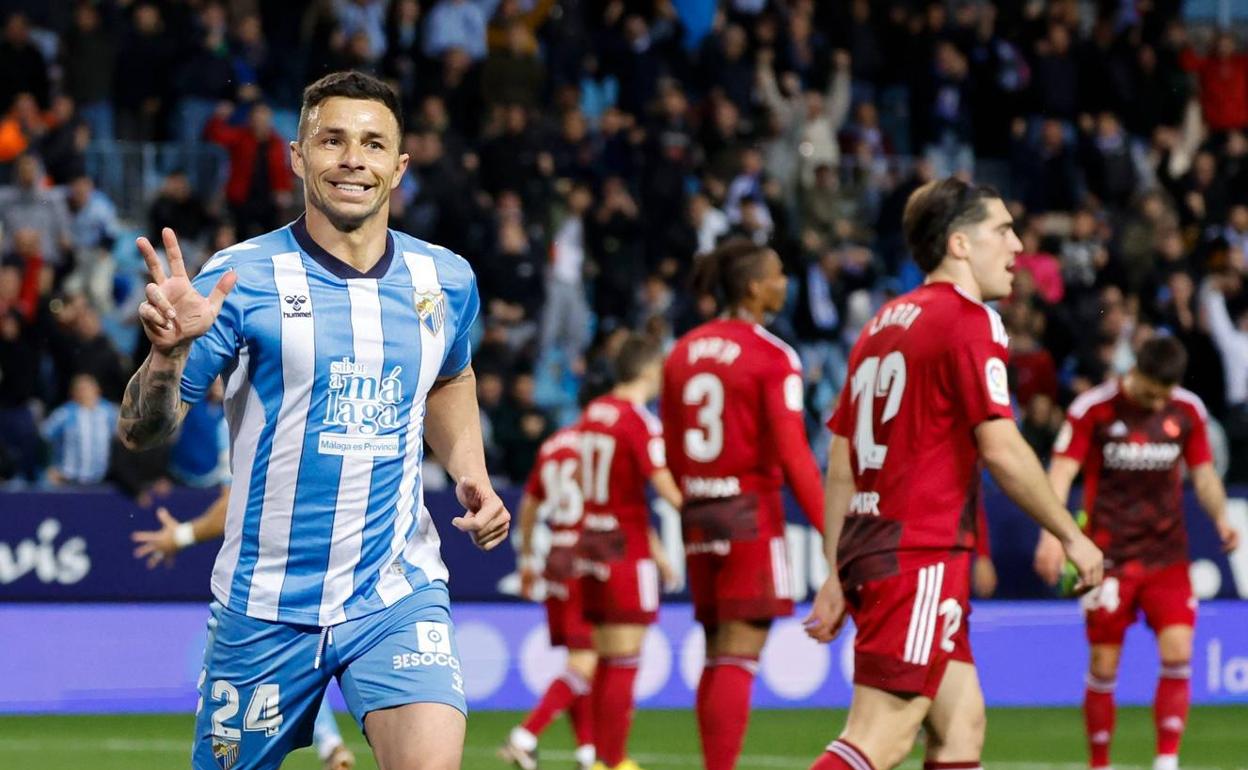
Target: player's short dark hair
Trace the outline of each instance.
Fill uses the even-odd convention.
[[[646,366],[662,357],[662,348],[658,342],[645,335],[633,333],[629,336],[622,345],[615,361],[616,383],[623,383],[633,382],[639,378]]]
[[[1141,345],[1136,357],[1136,368],[1140,374],[1165,386],[1174,386],[1181,382],[1185,373],[1187,362],[1187,353],[1182,343],[1172,336],[1157,336],[1148,340]]]
[[[300,140],[304,137],[308,115],[311,110],[326,100],[335,97],[376,101],[386,106],[396,119],[399,136],[402,137],[404,130],[404,122],[398,96],[393,89],[380,79],[357,71],[341,71],[328,74],[308,86],[304,89],[297,133]]]
[[[697,258],[692,268],[691,279],[694,291],[701,295],[708,294],[715,297],[721,305],[732,306],[738,304],[748,296],[750,283],[762,277],[763,258],[770,250],[769,246],[757,244],[747,238],[732,238],[718,245],[715,249]]]
[[[949,234],[960,227],[979,222],[988,216],[986,202],[1001,197],[994,188],[984,185],[973,185],[955,177],[931,181],[915,190],[908,199],[904,210],[902,224],[907,244],[919,268],[926,274],[935,270],[945,259]]]

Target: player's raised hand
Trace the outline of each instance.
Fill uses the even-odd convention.
[[[164,506],[156,509],[156,515],[161,525],[160,530],[136,531],[131,533],[131,540],[139,545],[133,552],[136,559],[147,559],[146,566],[151,569],[163,562],[166,567],[172,566],[175,556],[179,549],[175,539],[175,532],[179,523]]]
[[[1064,547],[1066,557],[1074,566],[1079,576],[1079,581],[1076,587],[1076,593],[1080,593],[1095,587],[1102,582],[1104,567],[1104,556],[1100,549],[1085,535],[1078,532]]]
[[[1239,545],[1239,533],[1224,516],[1216,522],[1216,528],[1220,540],[1223,553],[1229,553],[1235,551]]]
[[[136,243],[153,280],[145,288],[146,300],[139,306],[139,317],[143,327],[154,348],[167,355],[183,350],[195,339],[207,331],[216,319],[226,297],[235,285],[238,276],[231,270],[226,272],[206,298],[191,285],[177,239],[172,229],[163,228],[162,237],[169,264],[169,276],[165,274],[155,248],[146,237],[137,238]]]
[[[484,550],[491,550],[508,537],[511,516],[493,489],[488,483],[465,477],[459,480],[456,486],[456,496],[465,509],[464,515],[452,519],[452,523],[457,529],[469,533],[478,547]]]
[[[1059,539],[1047,531],[1041,530],[1040,535],[1035,551],[1033,565],[1036,572],[1047,585],[1056,586],[1060,578],[1066,557]]]
[[[807,635],[818,642],[827,643],[836,638],[842,628],[846,614],[846,608],[839,577],[833,573],[826,580],[815,597],[810,614],[803,622]]]

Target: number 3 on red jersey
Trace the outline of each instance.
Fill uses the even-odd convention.
[[[874,356],[863,359],[851,379],[852,396],[857,408],[853,440],[857,457],[859,473],[882,468],[888,451],[886,443],[876,443],[877,434],[886,442],[888,433],[886,425],[899,411],[906,383],[906,366],[903,354],[899,351],[893,351],[882,358]],[[875,398],[886,398],[878,424],[879,432],[875,419]]]

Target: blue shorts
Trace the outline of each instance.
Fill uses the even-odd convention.
[[[449,705],[467,714],[463,679],[449,611],[449,596],[444,583],[435,582],[386,609],[327,629],[260,620],[232,611],[215,602],[211,606],[204,668],[201,673],[192,763],[194,770],[277,770],[288,752],[311,743],[314,718],[330,678],[336,676],[351,712],[361,728],[368,712],[411,703],[433,702]]]

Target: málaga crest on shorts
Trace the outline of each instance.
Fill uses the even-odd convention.
[[[446,294],[440,290],[429,291],[415,290],[414,295],[414,304],[421,322],[430,333],[435,335],[439,333],[443,326],[446,314]]]
[[[230,770],[236,763],[239,757],[239,742],[235,740],[230,740],[214,736],[212,744],[212,749],[213,755],[222,770]]]

